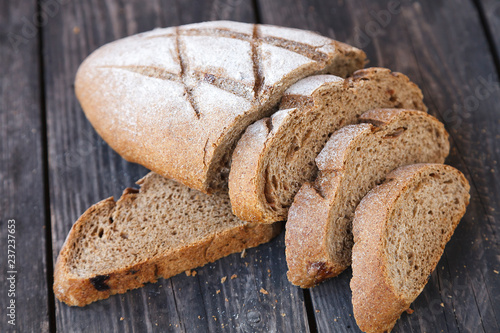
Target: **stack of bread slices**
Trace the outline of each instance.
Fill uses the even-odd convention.
[[[126,189],[119,200],[106,199],[89,208],[73,226],[56,263],[54,289],[57,297],[68,304],[81,306],[171,276],[268,241],[278,234],[286,220],[286,257],[290,282],[306,289],[339,274],[352,264],[353,312],[361,329],[368,332],[383,332],[391,329],[400,315],[421,292],[462,216],[469,201],[469,184],[461,172],[443,164],[449,152],[448,135],[442,123],[427,113],[421,90],[404,75],[384,68],[363,68],[366,62],[364,51],[308,31],[264,25],[217,21],[156,30],[122,39],[104,46],[92,53],[81,66],[76,77],[76,92],[86,115],[99,134],[125,159],[142,164],[153,171],[138,182],[140,189]]]

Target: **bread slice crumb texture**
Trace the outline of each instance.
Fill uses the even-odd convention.
[[[213,261],[227,255],[268,241],[278,233],[280,227],[276,225],[263,226],[251,224],[240,220],[231,213],[228,194],[207,195],[153,173],[151,173],[137,183],[141,185],[140,190],[127,189],[116,204],[112,198],[103,201],[93,206],[75,223],[61,251],[56,265],[54,289],[57,297],[71,305],[84,305],[96,300],[106,298],[115,293],[122,293],[129,289],[140,287],[147,282],[154,282],[160,277],[166,278]]]
[[[241,219],[254,222],[270,223],[286,219],[287,213],[295,195],[305,181],[312,181],[318,172],[314,160],[334,131],[346,125],[357,123],[357,117],[364,112],[374,108],[409,108],[426,111],[421,90],[405,76],[383,68],[370,68],[355,72],[354,76],[345,80],[331,75],[312,76],[301,80],[289,88],[282,99],[279,110],[271,117],[256,122],[248,128],[235,149],[230,173],[229,188],[233,212]]]
[[[70,261],[71,272],[79,276],[86,277],[111,271],[118,266],[129,266],[149,259],[174,248],[182,247],[201,240],[206,237],[244,224],[231,213],[229,199],[224,196],[208,196],[155,174],[142,181],[141,194],[130,193],[119,201],[111,214],[103,214],[99,216],[92,222],[82,226],[81,233],[85,237],[74,243],[76,250]]]
[[[443,126],[438,120],[422,111],[395,109],[370,110],[361,116],[360,121],[372,122],[355,125],[349,125],[335,132],[315,160],[320,172],[315,182],[302,187],[296,197],[288,215],[286,238],[286,251],[289,270],[288,277],[292,283],[305,287],[310,287],[326,279],[337,275],[351,264],[351,251],[353,243],[352,222],[356,207],[364,196],[372,188],[383,181],[387,173],[402,165],[424,162],[443,163],[449,151],[448,135]],[[312,205],[322,207],[314,210],[310,209]]]
[[[353,277],[351,281],[354,313],[358,325],[364,332],[384,332],[391,329],[403,311],[405,311],[421,292],[443,253],[446,244],[449,240],[463,215],[469,202],[469,184],[461,172],[450,166],[439,164],[418,164],[399,168],[389,174],[385,183],[372,190],[362,201],[356,210],[353,226],[355,244],[353,250]]]

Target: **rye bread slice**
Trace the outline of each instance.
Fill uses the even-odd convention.
[[[353,241],[351,229],[356,206],[371,188],[383,181],[387,173],[399,166],[422,162],[443,163],[449,152],[448,135],[441,122],[424,112],[400,109],[380,109],[366,112],[360,117],[360,121],[369,122],[345,127],[335,132],[315,160],[320,173],[314,183],[305,183],[296,196],[289,212],[286,230],[286,257],[289,270],[287,274],[288,278],[293,284],[306,288],[313,286],[328,278],[338,275],[351,264],[351,252]]]
[[[167,278],[196,267],[201,266],[233,253],[264,243],[275,237],[281,228],[279,224],[272,225],[252,224],[241,221],[232,214],[227,194],[207,195],[152,173],[137,182],[141,190],[129,189],[125,190],[121,198],[116,202],[111,198],[101,201],[88,209],[73,226],[61,250],[55,267],[54,280],[54,293],[58,299],[70,305],[83,306],[95,301],[136,288],[142,287],[145,283],[156,282],[159,277]]]
[[[385,183],[373,189],[361,202],[356,210],[353,226],[354,242],[352,265],[353,275],[351,282],[353,310],[356,321],[361,330],[365,332],[389,332],[403,311],[407,310],[423,289],[443,253],[445,247],[466,210],[469,200],[469,185],[463,174],[451,166],[436,164],[419,164],[399,168],[389,174]]]
[[[318,73],[330,73],[344,77],[364,67],[366,55],[361,50],[309,31],[274,26],[225,21],[213,21],[153,30],[118,40],[103,46],[91,54],[80,66],[75,81],[76,94],[87,117],[96,130],[111,147],[127,160],[138,163],[164,176],[204,192],[226,187],[231,154],[235,143],[248,125],[265,116],[269,116],[285,90],[299,79]]]
[[[421,90],[404,75],[384,68],[369,68],[355,72],[354,76],[345,80],[331,75],[324,75],[309,77],[301,80],[287,90],[280,104],[281,109],[271,117],[260,120],[250,126],[239,141],[233,155],[229,183],[229,191],[234,214],[246,221],[270,223],[286,219],[287,213],[295,195],[304,182],[313,180],[317,172],[314,160],[334,131],[346,125],[356,123],[359,115],[373,108],[408,108],[426,111]]]

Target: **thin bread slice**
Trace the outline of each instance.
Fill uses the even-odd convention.
[[[364,67],[366,55],[361,50],[309,31],[274,26],[225,21],[213,21],[153,30],[118,40],[103,46],[91,54],[80,66],[75,81],[76,94],[87,117],[96,130],[111,147],[127,160],[138,163],[162,175],[204,192],[226,187],[231,154],[235,143],[248,125],[265,116],[269,116],[285,90],[299,79],[318,73],[330,73],[344,77]]]
[[[140,190],[126,189],[121,198],[116,202],[111,198],[99,202],[88,209],[73,226],[61,250],[56,264],[54,276],[54,291],[57,298],[69,305],[83,306],[114,294],[123,293],[130,289],[138,288],[149,282],[155,282],[159,277],[167,278],[182,272],[214,261],[228,255],[266,242],[276,236],[280,229],[280,224],[271,225],[251,224],[240,220],[232,214],[227,194],[209,196],[162,177],[151,172],[137,183],[141,186]]]
[[[234,214],[246,221],[269,223],[286,219],[287,213],[295,195],[303,183],[313,179],[317,171],[314,160],[332,133],[343,126],[357,122],[357,116],[370,109],[392,107],[426,110],[420,89],[404,75],[382,68],[370,68],[355,72],[354,76],[345,80],[331,75],[324,75],[309,77],[301,80],[287,90],[280,104],[281,109],[270,118],[259,120],[248,128],[238,143],[233,155],[229,184],[229,191]]]
[[[461,172],[450,166],[438,164],[417,164],[399,168],[389,174],[385,183],[373,189],[361,202],[356,210],[353,226],[354,244],[352,261],[353,277],[351,281],[352,299],[355,319],[360,329],[366,332],[389,332],[403,311],[407,310],[423,289],[443,253],[445,247],[466,210],[469,200],[469,184]]]
[[[328,278],[338,275],[351,264],[351,250],[353,242],[351,229],[355,208],[367,192],[377,184],[384,180],[387,173],[399,166],[421,162],[443,163],[449,152],[448,135],[443,125],[435,118],[421,111],[398,109],[380,109],[367,111],[359,119],[367,123],[347,126],[335,132],[315,160],[320,173],[313,184],[305,183],[296,196],[289,212],[286,230],[286,257],[289,270],[287,274],[289,280],[294,284],[306,288],[313,286]]]

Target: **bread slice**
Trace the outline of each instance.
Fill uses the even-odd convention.
[[[272,107],[277,104],[285,89],[300,79],[318,73],[331,73],[345,77],[364,66],[366,55],[361,50],[308,31],[273,26],[223,21],[213,21],[155,30],[139,34],[110,43],[93,52],[79,67],[75,84],[76,94],[87,117],[96,130],[111,147],[127,160],[138,163],[162,175],[204,192],[227,186],[230,157],[236,141],[248,125],[272,112]]]
[[[305,183],[296,196],[289,212],[285,235],[287,264],[289,269],[287,275],[289,280],[294,284],[306,288],[313,286],[326,279],[337,275],[351,264],[351,250],[353,242],[351,229],[355,208],[368,191],[383,180],[388,172],[399,166],[421,162],[443,163],[449,152],[448,135],[441,122],[424,112],[400,109],[370,110],[361,116],[359,120],[367,123],[347,126],[335,132],[315,160],[320,173],[313,184]]]
[[[269,223],[286,219],[289,208],[295,195],[303,183],[313,179],[317,171],[314,160],[332,133],[343,126],[357,122],[357,116],[370,109],[384,107],[409,108],[426,111],[421,90],[404,75],[382,68],[370,68],[355,72],[354,76],[345,80],[335,76],[327,75],[308,77],[298,82],[287,90],[280,104],[281,109],[270,118],[259,120],[248,128],[235,149],[230,174],[229,191],[234,214],[246,221]]]
[[[403,311],[407,310],[411,304],[421,292],[443,253],[446,244],[449,240],[463,215],[469,202],[469,184],[462,173],[450,166],[438,164],[418,164],[399,168],[388,175],[385,183],[372,190],[361,202],[356,210],[353,226],[354,240],[351,287],[354,315],[357,323],[363,332],[389,332]]]
[[[266,225],[252,224],[239,220],[232,214],[227,194],[209,196],[162,177],[151,172],[137,183],[141,185],[140,190],[127,189],[116,203],[112,197],[97,203],[86,211],[73,226],[61,250],[56,264],[54,276],[54,291],[57,298],[69,305],[83,306],[114,294],[123,293],[130,289],[138,288],[149,282],[155,282],[159,277],[167,278],[182,272],[214,261],[230,254],[268,241],[278,234],[281,225]]]

